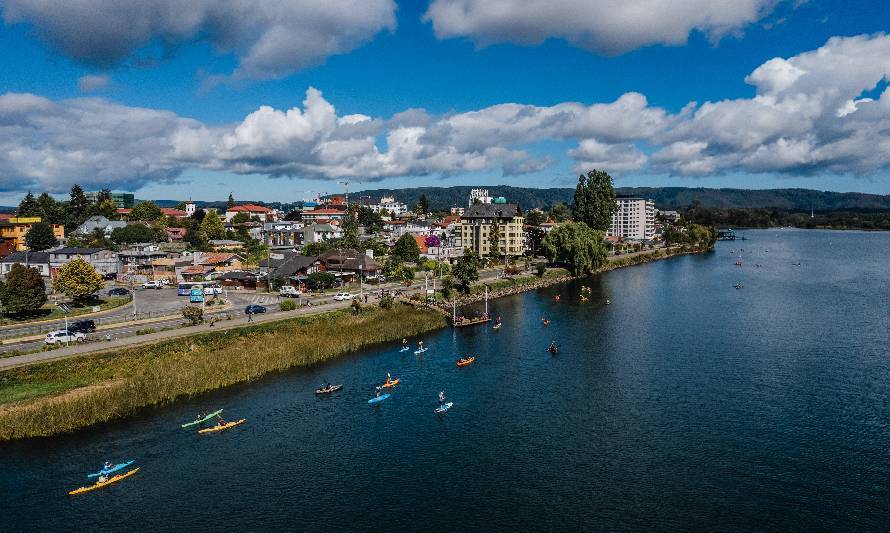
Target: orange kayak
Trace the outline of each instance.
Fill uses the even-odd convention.
[[[69,495],[76,495],[95,490],[117,482],[133,475],[139,471],[139,467],[138,467],[123,474],[116,475],[103,482],[98,482],[92,485],[69,491]]]
[[[401,379],[397,378],[391,381],[388,381],[381,385],[381,387],[386,388],[390,388],[399,384]]]
[[[461,367],[466,366],[471,364],[475,361],[475,357],[468,357],[470,358],[463,359],[459,359],[456,363],[458,367]]]
[[[218,424],[212,427],[204,429],[198,431],[199,434],[203,434],[221,431],[237,426],[246,422],[246,419],[241,419],[237,421],[228,422],[222,425]]]

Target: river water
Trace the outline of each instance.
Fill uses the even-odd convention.
[[[619,270],[580,282],[491,302],[505,324],[499,332],[485,326],[432,334],[425,339],[431,350],[420,358],[387,345],[309,369],[296,370],[140,413],[135,417],[61,437],[0,445],[0,530],[285,530],[722,529],[885,529],[890,508],[888,305],[890,242],[886,233],[775,230],[746,232],[750,240],[718,244],[716,251]],[[116,485],[77,497],[66,496],[106,459],[114,461],[136,458],[142,471]],[[206,437],[178,428],[200,410],[224,407],[227,419],[248,418],[246,425]],[[366,403],[388,371],[403,382],[378,409]],[[324,380],[345,384],[341,392],[319,399],[312,391]],[[437,392],[443,389],[454,407],[446,416],[433,415]],[[459,370],[454,363],[458,354],[476,354],[476,364]],[[545,350],[552,339],[562,348],[554,358]],[[590,286],[590,301],[579,302],[582,285]]]

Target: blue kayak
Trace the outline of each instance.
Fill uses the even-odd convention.
[[[93,478],[107,475],[124,469],[135,462],[133,459],[124,463],[118,464],[106,469],[104,468],[96,473],[87,475],[88,478]]]
[[[389,398],[391,395],[387,393],[388,394],[382,394],[381,396],[372,398],[368,400],[368,404],[370,405],[374,405],[379,403]]]

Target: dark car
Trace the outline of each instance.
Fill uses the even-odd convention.
[[[113,288],[108,291],[108,295],[111,296],[126,296],[130,294],[130,293],[129,289],[117,287],[119,288]]]
[[[253,314],[264,313],[268,310],[263,305],[250,304],[245,309],[245,314]]]
[[[81,320],[69,323],[68,330],[72,332],[87,333],[93,333],[96,329],[96,325],[94,320],[87,319],[85,320]]]

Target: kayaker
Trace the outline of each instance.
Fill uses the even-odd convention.
[[[106,471],[112,468],[113,464],[107,461],[106,461],[103,466],[102,470],[105,471]]]
[[[387,374],[386,383],[389,384],[392,382],[391,375],[388,371]]]
[[[206,414],[204,411],[201,411],[198,416],[196,420],[201,420],[205,419],[207,415]]]
[[[375,397],[379,398],[381,394],[381,387],[379,386],[378,385],[375,389]]]

